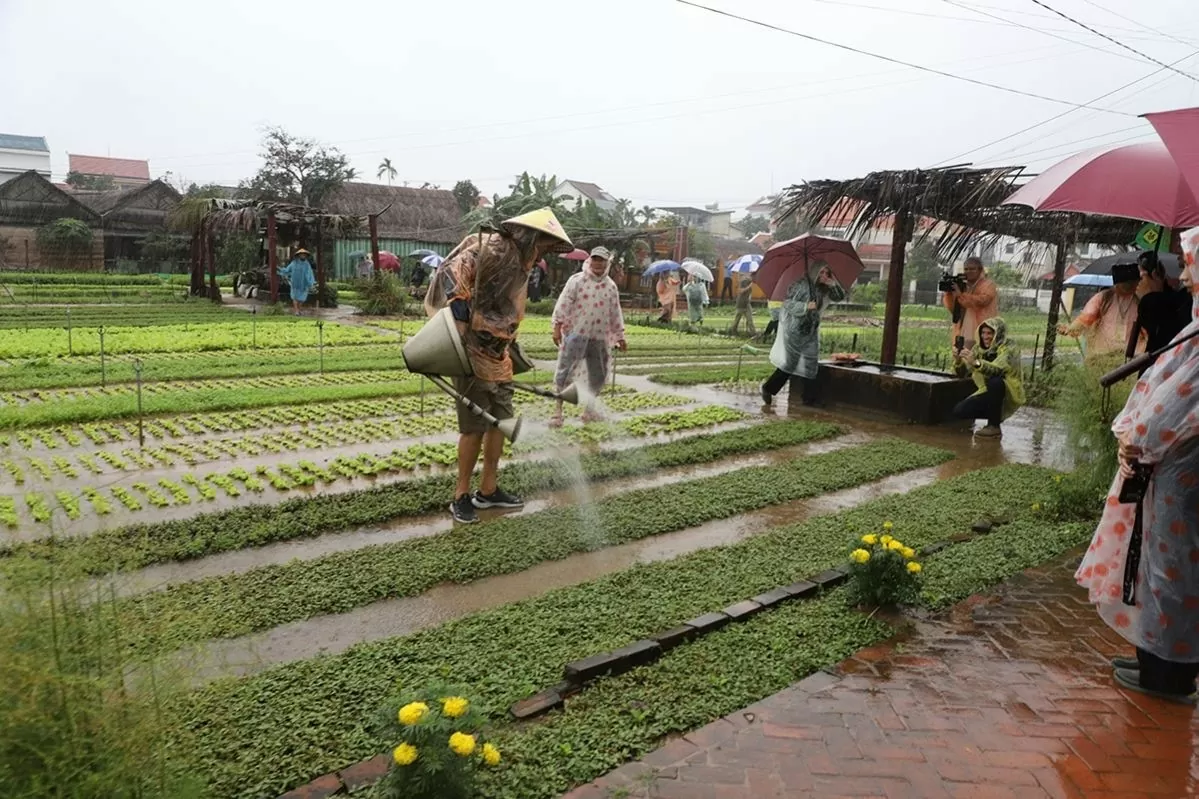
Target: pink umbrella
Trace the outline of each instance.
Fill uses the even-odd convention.
[[[384,250],[379,250],[379,262],[375,267],[387,271],[400,271],[400,260],[391,252]]]
[[[776,244],[768,249],[753,279],[771,300],[778,301],[786,299],[788,289],[797,281],[806,276],[810,264],[821,260],[826,263],[841,286],[848,289],[865,268],[852,244],[848,241],[806,233],[794,239]]]
[[[1089,150],[1061,161],[1016,191],[1003,203],[1029,206],[1038,211],[1068,211],[1122,217],[1156,223],[1171,228],[1199,226],[1199,202],[1166,147],[1157,141]]]
[[[561,257],[567,260],[578,261],[584,261],[589,260],[590,254],[584,250],[576,248],[569,253],[562,255]]]
[[[1194,194],[1199,197],[1199,107],[1143,115],[1154,127]]]

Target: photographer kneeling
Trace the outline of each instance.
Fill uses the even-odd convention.
[[[978,387],[978,391],[958,404],[953,411],[955,417],[963,419],[985,419],[988,424],[976,433],[984,437],[997,437],[1001,435],[1000,423],[1024,404],[1025,398],[1021,377],[1020,355],[1018,348],[1006,339],[1006,323],[999,316],[985,320],[976,330],[977,350],[965,346],[954,349],[954,364],[956,373],[962,377],[970,376]]]
[[[977,342],[973,338],[979,325],[985,320],[999,316],[998,286],[985,275],[981,259],[972,256],[965,261],[962,276],[945,275],[939,285],[944,305],[952,316],[951,340],[955,341],[959,336],[966,338],[966,347],[973,348]]]

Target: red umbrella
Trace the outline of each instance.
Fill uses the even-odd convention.
[[[1068,211],[1121,217],[1152,222],[1170,228],[1199,226],[1199,202],[1166,147],[1158,141],[1089,150],[1061,161],[1016,191],[1003,203],[1029,206],[1038,211]]]
[[[590,254],[584,250],[576,248],[569,253],[562,255],[561,257],[567,260],[578,261],[584,261],[589,260]]]
[[[1144,115],[1154,127],[1195,196],[1199,197],[1199,108],[1190,108]]]
[[[837,280],[844,289],[851,286],[863,270],[864,266],[853,245],[849,241],[806,233],[794,239],[776,244],[768,249],[753,279],[771,300],[780,301],[786,299],[787,291],[797,281],[806,277],[810,263],[821,261],[826,263]]]
[[[389,251],[381,250],[379,253],[379,262],[375,267],[387,271],[400,271],[400,262],[399,258]]]

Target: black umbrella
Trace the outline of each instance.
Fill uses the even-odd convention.
[[[1119,265],[1136,265],[1141,252],[1133,251],[1104,257],[1094,260],[1083,270],[1081,274],[1102,275],[1110,275],[1113,267]],[[1168,277],[1178,279],[1181,273],[1178,255],[1170,253],[1159,253],[1158,257],[1164,268]]]

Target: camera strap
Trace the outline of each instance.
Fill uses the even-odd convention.
[[[1141,555],[1143,537],[1142,533],[1144,500],[1143,498],[1136,503],[1133,529],[1130,536],[1123,580],[1123,604],[1133,607],[1136,603],[1136,591]]]

